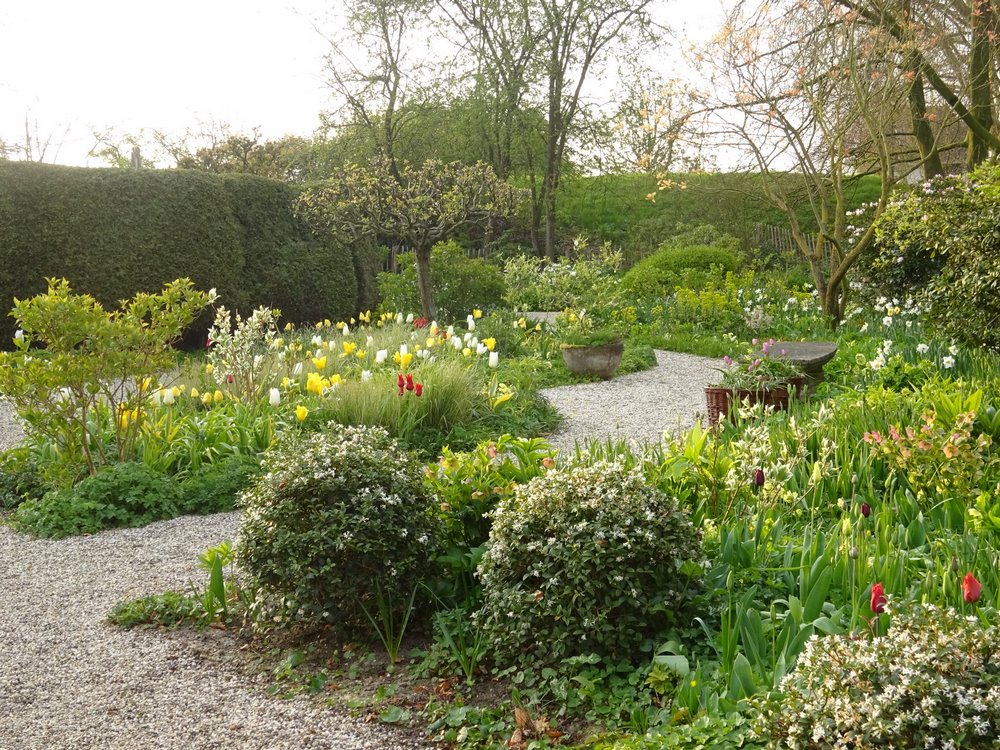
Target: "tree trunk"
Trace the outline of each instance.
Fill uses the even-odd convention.
[[[430,267],[431,251],[431,246],[416,248],[415,252],[418,288],[421,302],[422,314],[429,322],[436,319],[437,311],[433,296]]]
[[[970,113],[983,127],[986,131],[991,132],[994,123],[992,91],[990,79],[991,63],[991,53],[990,28],[992,24],[992,0],[973,0],[971,21],[972,43],[969,60],[970,92]],[[968,137],[967,166],[971,169],[987,159],[990,153],[990,144],[976,132],[969,130]]]

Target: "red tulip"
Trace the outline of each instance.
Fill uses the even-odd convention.
[[[404,381],[404,377],[402,373],[397,374],[397,384],[400,389],[404,388],[405,383]]]
[[[418,382],[419,383],[415,383],[415,395],[419,397],[420,396],[422,395],[423,388],[423,384]]]
[[[226,380],[228,384],[232,384],[234,381],[234,376],[231,374],[227,374],[226,379]]]
[[[412,374],[407,373],[405,377],[406,384],[405,386],[406,390],[410,391],[414,391],[414,383]]]
[[[880,614],[884,612],[887,600],[882,583],[877,583],[872,586],[870,605],[872,611],[876,614]]]
[[[974,576],[972,572],[968,572],[963,578],[961,586],[965,602],[970,604],[978,601],[982,592],[982,586]]]

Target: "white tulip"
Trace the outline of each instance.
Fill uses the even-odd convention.
[[[407,315],[406,319],[406,323],[412,323],[414,319],[414,315],[411,313]]]
[[[302,372],[303,368],[303,362],[297,362],[294,367],[292,372],[293,376],[300,376]]]
[[[281,400],[281,396],[279,388],[271,388],[269,391],[269,402],[270,406],[275,407],[279,405]]]
[[[400,325],[403,321],[403,315],[402,313],[398,313],[396,317],[396,322]]]
[[[406,355],[408,352],[408,348],[406,344],[401,344],[399,348],[399,352],[401,356]]]
[[[463,342],[461,338],[457,336],[453,336],[451,339],[454,348],[460,351],[463,347]]]
[[[372,372],[369,370],[362,370],[361,375],[361,383],[365,383],[369,382],[372,378]]]
[[[375,360],[376,364],[381,364],[385,362],[387,358],[388,354],[387,349],[381,349],[376,352]]]
[[[366,340],[366,346],[370,347],[374,342],[374,340],[373,336],[369,335]]]
[[[478,344],[476,348],[477,355],[481,355],[489,351],[487,347],[486,346],[482,344]]]
[[[499,353],[495,351],[490,353],[489,358],[488,364],[490,368],[495,368],[498,366],[499,358]]]

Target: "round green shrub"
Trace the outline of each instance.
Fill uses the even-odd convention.
[[[375,611],[379,596],[395,610],[405,604],[433,559],[439,534],[435,500],[424,488],[421,463],[398,446],[381,427],[331,425],[326,432],[300,435],[276,447],[264,457],[264,475],[241,496],[246,513],[237,554],[238,562],[260,591],[261,601],[273,621],[312,625],[329,624],[346,633],[369,628],[361,605]]]
[[[666,246],[640,261],[623,276],[623,287],[640,297],[662,297],[670,293],[675,286],[682,285],[692,288],[705,285],[708,281],[722,281],[728,272],[735,272],[739,265],[739,257],[732,249],[712,245],[696,245],[692,246]]]
[[[684,563],[700,559],[699,536],[673,498],[646,483],[639,470],[628,470],[618,463],[598,462],[591,466],[575,465],[537,477],[500,502],[496,511],[487,550],[478,570],[483,588],[483,605],[478,617],[497,658],[555,663],[568,656],[597,653],[614,658],[634,658],[645,640],[669,623],[669,616],[683,604],[694,567]]]
[[[111,465],[68,489],[52,491],[40,498],[27,500],[18,507],[13,520],[16,528],[42,537],[59,538],[119,527],[136,527],[177,516],[181,500],[181,488],[172,478],[159,473],[142,463],[130,462]]]

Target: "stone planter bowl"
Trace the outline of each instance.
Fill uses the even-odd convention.
[[[566,367],[575,375],[596,375],[606,380],[613,377],[621,361],[624,348],[623,342],[619,341],[596,346],[563,344],[561,348]]]

